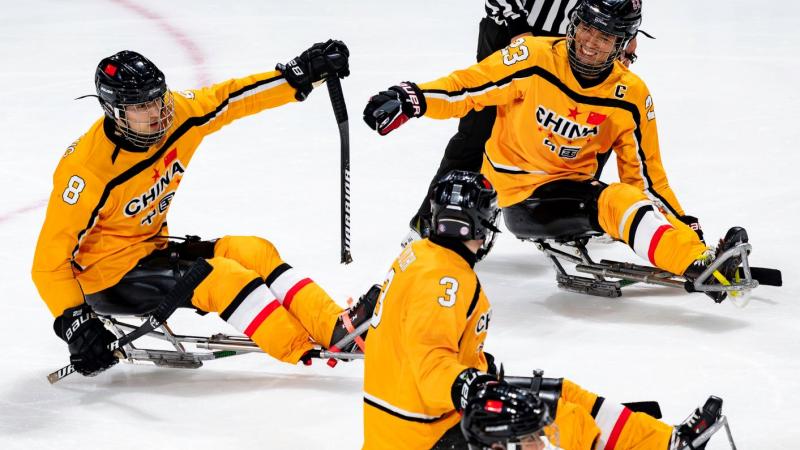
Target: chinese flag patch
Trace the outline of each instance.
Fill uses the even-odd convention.
[[[591,125],[600,125],[607,117],[606,115],[594,112],[590,112],[587,119],[587,123]]]
[[[112,77],[115,76],[115,75],[117,71],[117,67],[110,63],[105,67],[104,71],[107,75]]]
[[[164,158],[164,167],[169,167],[169,166],[173,161],[177,159],[177,148],[173,148]]]

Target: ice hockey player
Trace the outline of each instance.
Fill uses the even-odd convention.
[[[573,13],[566,39],[523,37],[471,67],[425,84],[404,82],[370,98],[364,112],[365,122],[383,136],[414,117],[451,118],[490,106],[498,106],[497,119],[485,150],[482,171],[497,189],[501,208],[527,208],[526,202],[539,199],[569,199],[562,209],[564,214],[582,218],[586,228],[605,233],[628,244],[640,256],[659,268],[695,280],[719,253],[747,240],[745,229],[733,227],[719,245],[716,254],[704,244],[697,218],[686,215],[670,186],[660,156],[653,100],[644,82],[618,62],[619,55],[636,34],[641,21],[641,0],[583,0]],[[598,154],[612,150],[616,153],[621,183],[606,185],[595,178]],[[741,262],[739,256],[726,260],[716,272],[713,283],[729,284]],[[706,292],[719,303],[727,296],[724,292]]]
[[[83,136],[69,147],[54,173],[52,193],[34,257],[32,276],[39,293],[55,317],[54,332],[68,344],[72,365],[82,375],[94,375],[117,363],[117,359],[105,346],[116,337],[104,327],[88,303],[110,299],[134,304],[145,296],[169,292],[181,268],[198,257],[206,258],[214,270],[194,291],[192,305],[200,311],[214,312],[250,338],[270,356],[294,364],[310,352],[313,342],[325,347],[347,334],[341,323],[347,313],[356,325],[372,314],[367,301],[345,312],[313,281],[284,262],[271,242],[257,237],[227,236],[209,242],[191,238],[181,244],[168,239],[166,216],[182,178],[201,140],[236,119],[308,97],[313,85],[329,77],[347,77],[349,49],[340,41],[331,40],[312,46],[285,65],[278,64],[276,70],[231,80],[197,90],[174,92],[167,87],[164,75],[151,61],[134,51],[122,51],[100,61],[95,74],[96,95],[105,113]]]
[[[545,36],[549,37],[564,36],[572,12],[577,4],[573,1],[563,0],[540,1],[536,0],[526,0],[521,2],[500,0],[485,0],[486,16],[480,21],[477,48],[477,61],[480,61],[521,37],[530,36]],[[427,236],[430,228],[430,205],[428,199],[431,191],[437,180],[452,170],[479,171],[482,163],[484,147],[491,134],[496,115],[496,106],[488,106],[482,109],[469,111],[459,122],[458,131],[448,143],[436,174],[431,181],[426,195],[417,212],[411,220],[410,225],[413,237]],[[626,67],[636,60],[637,39],[635,35],[619,58]],[[599,154],[598,177],[610,153]]]
[[[431,237],[410,243],[393,263],[384,283],[373,315],[365,353],[364,398],[364,449],[429,449],[466,448],[466,442],[459,423],[461,412],[480,401],[503,401],[509,397],[526,398],[521,389],[498,379],[490,356],[482,350],[491,320],[490,304],[473,269],[478,254],[494,231],[497,216],[496,193],[486,178],[476,173],[453,171],[435,185],[432,197],[433,226]],[[568,380],[546,378],[554,403],[550,410],[558,427],[558,445],[567,450],[612,449],[648,449],[671,450],[673,443],[693,439],[717,421],[720,415],[721,400],[715,399],[698,414],[703,417],[676,429],[642,412],[634,412],[585,390]],[[464,417],[467,436],[480,427],[479,418],[467,410]]]

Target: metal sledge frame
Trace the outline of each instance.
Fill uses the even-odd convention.
[[[718,420],[690,443],[678,449],[679,450],[692,450],[711,439],[711,436],[715,434],[720,428],[724,428],[727,436],[728,441],[732,450],[738,450],[734,442],[730,428],[726,416],[722,415]]]
[[[160,367],[183,368],[199,368],[207,361],[249,353],[264,353],[249,337],[236,335],[215,334],[209,337],[175,334],[165,321],[161,326],[147,334],[146,336],[167,342],[173,346],[175,350],[163,350],[139,348],[132,342],[122,346],[126,356],[119,360],[132,364],[150,362]],[[119,336],[124,335],[139,327],[110,316],[99,317]],[[363,353],[333,352],[321,349],[314,353],[314,358],[342,360],[363,359]],[[183,344],[193,344],[199,351],[188,351]],[[343,339],[353,339],[358,329]]]
[[[690,292],[730,292],[743,293],[758,287],[759,283],[753,276],[748,257],[752,247],[750,243],[741,243],[719,255],[716,259],[696,280],[689,282],[683,277],[654,267],[607,260],[602,260],[598,263],[592,260],[586,248],[590,235],[570,239],[558,240],[553,242],[574,246],[576,255],[553,247],[546,239],[522,238],[534,243],[539,250],[546,254],[555,268],[558,287],[568,291],[591,295],[613,298],[620,297],[622,288],[635,283],[651,284],[684,289]],[[743,264],[737,274],[741,277],[728,285],[711,285],[706,283],[724,262],[733,257],[739,257]],[[593,276],[588,277],[568,274],[560,260],[575,264],[575,271]],[[614,277],[618,280],[608,280]]]

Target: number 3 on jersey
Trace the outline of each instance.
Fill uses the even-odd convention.
[[[438,297],[438,303],[444,307],[451,307],[455,304],[457,291],[459,287],[458,281],[454,278],[445,276],[440,280],[439,284],[445,287],[444,296]],[[394,269],[390,270],[385,279],[382,291],[377,301],[376,306],[371,321],[371,327],[376,328],[380,325],[382,317],[384,300],[391,286],[395,273]]]
[[[85,186],[85,181],[80,177],[76,175],[73,175],[68,182],[67,187],[62,194],[62,198],[64,202],[70,205],[74,205],[78,201],[80,193],[84,190]]]
[[[446,286],[445,290],[445,294],[447,298],[443,297],[438,297],[438,302],[441,306],[446,307],[451,307],[455,304],[456,300],[456,293],[458,289],[459,285],[458,281],[451,277],[443,277],[440,281],[440,285]]]

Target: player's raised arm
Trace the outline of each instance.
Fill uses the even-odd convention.
[[[437,119],[462,117],[472,110],[480,110],[487,106],[507,104],[523,97],[529,83],[527,79],[532,75],[528,70],[533,64],[532,52],[525,38],[519,38],[506,47],[467,69],[457,70],[449,75],[430,82],[419,84],[404,82],[394,86],[371,97],[364,110],[364,121],[381,135],[388,134],[411,118],[425,116]]]
[[[323,43],[316,43],[285,64],[277,64],[276,70],[226,81],[195,91],[178,92],[188,100],[194,116],[214,115],[214,120],[208,122],[205,128],[206,133],[210,133],[239,118],[257,113],[265,109],[277,107],[291,102],[305,100],[316,85],[331,76],[343,78],[349,75],[349,50],[343,42],[335,40],[329,40]]]

